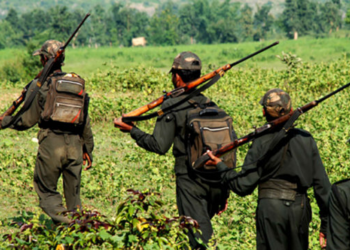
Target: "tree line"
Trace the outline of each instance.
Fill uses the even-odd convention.
[[[169,45],[199,43],[205,44],[222,43],[234,43],[248,41],[259,41],[276,37],[285,37],[293,39],[307,35],[317,37],[321,37],[341,29],[345,23],[350,23],[350,17],[342,18],[344,15],[340,0],[328,0],[323,3],[317,3],[310,0],[285,0],[285,7],[282,13],[275,16],[271,14],[271,10],[274,6],[272,2],[262,5],[257,5],[255,10],[249,5],[235,2],[214,0],[191,0],[190,2],[180,5],[170,1],[160,5],[154,14],[150,16],[146,13],[119,3],[114,4],[107,9],[97,4],[91,11],[91,16],[73,41],[72,46],[131,46],[132,37],[145,37],[149,45]],[[63,6],[58,6],[45,10],[38,8],[20,15],[15,9],[10,9],[4,19],[0,21],[0,48],[24,46],[31,42],[42,42],[48,39],[62,40],[67,39],[86,13],[82,10],[72,10]]]

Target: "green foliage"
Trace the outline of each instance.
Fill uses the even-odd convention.
[[[93,73],[91,77],[87,79],[89,82],[89,86],[92,90],[113,91],[120,91],[124,92],[129,90],[133,90],[142,91],[147,95],[153,92],[154,88],[164,88],[165,82],[168,82],[169,76],[164,73],[160,73],[153,68],[140,67],[121,70],[120,68],[113,65],[107,70],[103,71],[99,70],[97,73]]]
[[[19,228],[19,232],[3,235],[4,242],[0,243],[2,247],[41,249],[61,248],[66,249],[84,249],[99,246],[109,247],[116,249],[182,249],[189,247],[188,242],[187,231],[192,229],[195,233],[198,228],[198,223],[189,217],[184,216],[169,218],[159,214],[162,203],[158,198],[159,194],[152,192],[141,192],[130,189],[126,191],[131,195],[118,205],[113,218],[108,218],[95,211],[88,211],[90,210],[65,212],[63,213],[72,221],[68,224],[62,224],[57,226],[52,229],[41,223],[39,213],[32,218],[22,221],[13,222],[9,225],[17,225]]]
[[[285,8],[281,17],[281,21],[283,25],[283,29],[285,30],[287,37],[292,38],[297,34],[300,36],[313,34],[332,33],[332,31],[338,30],[342,26],[341,15],[341,8],[340,4],[335,3],[332,1],[328,1],[322,4],[318,4],[309,0],[285,0]]]
[[[149,44],[165,46],[169,45],[198,43],[203,44],[226,43],[237,43],[243,41],[257,41],[282,37],[293,38],[295,33],[300,36],[311,35],[318,37],[326,36],[339,30],[343,25],[341,6],[339,2],[329,0],[323,3],[317,3],[310,0],[286,0],[283,14],[276,19],[270,12],[278,5],[270,1],[264,4],[256,4],[255,13],[253,13],[252,6],[244,5],[240,2],[227,0],[222,1],[216,0],[191,0],[184,3],[177,1],[166,1],[159,4],[152,15],[146,13],[144,8],[137,8],[121,2],[117,3],[110,2],[108,7],[99,3],[89,9],[91,16],[81,29],[78,36],[73,39],[71,47],[79,46],[83,47],[118,46],[123,47],[132,45],[132,38],[139,37],[145,37]],[[46,9],[34,8],[29,11],[19,14],[15,8],[10,8],[4,19],[0,21],[0,29],[2,36],[0,40],[0,48],[19,47],[33,41],[41,43],[49,39],[65,41],[83,18],[85,11],[77,8],[71,8],[58,2],[57,5]]]
[[[270,10],[271,12],[272,6],[268,4],[266,4],[262,6],[257,6],[257,11],[254,15],[254,25],[256,29],[254,36],[253,35],[255,41],[265,40],[268,32],[269,32],[273,24],[274,20],[273,15],[269,14]]]
[[[281,62],[285,63],[288,68],[289,71],[293,71],[297,69],[302,63],[302,59],[298,57],[297,56],[297,55],[289,53],[284,53],[282,50],[282,56],[276,55],[278,56],[275,56],[281,60]]]
[[[175,45],[179,43],[179,34],[178,29],[179,23],[179,19],[173,12],[172,3],[168,3],[170,4],[164,9],[152,16],[150,20],[150,28],[149,26],[150,40],[151,44],[155,45],[159,44],[164,45]]]
[[[29,81],[35,77],[38,74],[42,67],[38,57],[33,57],[32,54],[36,49],[40,47],[38,44],[32,43],[28,43],[26,49],[26,53],[22,55],[18,55],[17,60],[15,61],[8,61],[0,70],[0,80],[10,82],[12,86],[15,86],[22,81]]]

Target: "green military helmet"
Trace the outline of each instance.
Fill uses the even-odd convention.
[[[170,71],[170,72],[173,70],[189,70],[193,71],[197,70],[201,70],[202,66],[202,65],[201,61],[197,55],[191,52],[187,51],[179,54],[175,57],[172,67]]]
[[[266,115],[271,117],[273,118],[277,118],[287,114],[291,111],[292,107],[291,103],[291,99],[288,93],[280,89],[276,88],[275,88],[266,92],[264,96],[261,99],[259,103],[264,107],[267,114]]]
[[[58,41],[54,40],[47,40],[42,46],[41,48],[35,51],[32,55],[35,56],[40,55],[44,55],[48,57],[48,58],[55,57],[57,52],[64,44]],[[64,60],[64,56],[63,58],[62,62]]]

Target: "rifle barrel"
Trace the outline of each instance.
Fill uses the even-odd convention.
[[[277,41],[272,44],[261,49],[245,57],[229,65],[232,67],[252,57],[272,47],[280,43],[278,42],[280,41]]]
[[[65,46],[61,47],[61,50],[65,50],[66,47],[70,42],[73,38],[80,28],[84,23],[86,20],[90,15],[89,12],[80,23],[73,33],[72,34],[64,45]]]
[[[318,103],[320,103],[332,96],[346,88],[350,86],[350,83],[346,83],[348,84],[344,85],[336,90],[321,98],[316,101]]]

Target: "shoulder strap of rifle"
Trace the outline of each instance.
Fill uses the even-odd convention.
[[[154,112],[148,115],[142,116],[137,116],[123,117],[123,122],[141,121],[150,119],[154,117],[160,116],[171,110],[176,107],[189,100],[193,97],[197,95],[207,89],[214,84],[219,80],[221,76],[219,74],[214,77],[206,84],[190,93],[189,95],[177,102],[167,107],[156,112]]]

